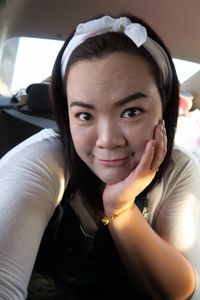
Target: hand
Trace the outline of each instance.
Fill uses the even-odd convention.
[[[129,174],[129,176],[122,181],[111,185],[106,185],[103,194],[103,198],[104,208],[107,215],[112,215],[113,213],[117,213],[125,209],[130,206],[135,199],[151,182],[164,159],[167,149],[167,141],[166,132],[162,121],[155,127],[154,135],[153,139],[148,141],[145,148],[144,152],[137,167]]]

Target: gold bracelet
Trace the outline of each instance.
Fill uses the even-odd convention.
[[[101,220],[104,225],[107,225],[113,220],[125,212],[132,209],[134,207],[135,203],[132,203],[131,206],[130,206],[127,208],[118,213],[114,214],[111,216],[106,216],[106,215],[101,219],[103,220]]]

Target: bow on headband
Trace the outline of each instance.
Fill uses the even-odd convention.
[[[62,77],[64,80],[67,64],[70,56],[74,49],[90,37],[102,34],[108,32],[121,32],[128,36],[135,44],[138,48],[142,46],[149,52],[156,62],[161,70],[163,75],[164,83],[167,84],[167,82],[171,81],[172,75],[171,67],[168,59],[167,55],[162,47],[156,42],[149,37],[148,38],[147,32],[145,27],[138,23],[132,23],[130,19],[126,17],[114,18],[109,16],[105,16],[98,19],[89,21],[85,23],[82,23],[77,26],[76,31],[74,35],[66,47],[62,57],[61,64],[61,71]]]

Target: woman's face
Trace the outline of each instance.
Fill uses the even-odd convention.
[[[149,67],[148,63],[138,56],[124,53],[113,53],[103,58],[96,59],[92,61],[86,60],[78,62],[71,66],[68,76],[67,85],[67,90],[69,117],[71,134],[76,151],[79,156],[94,173],[105,183],[112,184],[121,181],[126,178],[139,162],[144,150],[146,144],[148,140],[153,138],[155,127],[162,118],[162,108],[160,96],[154,79]]]

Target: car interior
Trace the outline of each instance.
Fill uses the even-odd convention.
[[[38,1],[32,0],[0,0],[0,157],[16,145],[33,134],[44,128],[50,128],[57,129],[50,104],[48,90],[52,67],[57,53],[66,37],[73,29],[76,24],[91,17],[105,13],[115,15],[125,12],[141,17],[150,24],[161,37],[169,49],[174,59],[186,63],[180,67],[181,76],[186,76],[180,82],[180,112],[177,129],[176,138],[177,144],[187,148],[195,157],[200,162],[200,67],[200,40],[199,36],[200,20],[199,15],[200,3],[196,0],[191,2],[184,0],[165,1],[153,0],[149,1],[141,0],[96,1],[64,0],[53,1],[49,0]],[[50,57],[50,50],[53,46],[48,47],[43,57],[43,61],[39,60],[37,53],[42,54],[42,47],[38,44],[32,47],[34,52],[29,57],[27,61],[25,57],[29,50],[23,49],[21,63],[18,58],[22,41],[25,37],[30,45],[34,41],[48,41],[54,43],[60,43],[55,50],[53,59],[49,62],[44,60]],[[27,80],[29,76],[33,73],[32,68],[34,64],[37,69],[35,78]],[[17,80],[24,78],[24,82],[12,88],[12,83]],[[49,65],[49,71],[42,77],[45,62]],[[196,67],[187,75],[191,65]],[[27,68],[23,69],[22,62],[27,63]],[[190,134],[185,134],[185,130],[189,130]],[[18,72],[16,70],[18,64]]]
[[[156,0],[95,0],[56,0],[0,0],[0,158],[11,149],[32,135],[45,128],[51,128],[58,131],[52,110],[49,94],[49,85],[53,64],[57,54],[67,36],[79,22],[103,14],[117,15],[124,13],[130,13],[144,19],[160,36],[167,46],[174,60],[178,62],[176,66],[180,84],[180,106],[175,141],[177,145],[184,148],[200,163],[200,30],[200,20],[199,16],[200,6],[200,1],[196,0],[191,1],[183,0],[164,1]],[[38,298],[44,300],[46,296]],[[28,300],[35,300],[31,296]]]

